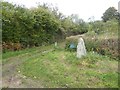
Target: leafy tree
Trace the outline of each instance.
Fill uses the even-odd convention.
[[[37,46],[43,45],[50,44],[56,41],[59,41],[65,38],[65,36],[67,36],[77,34],[85,33],[87,29],[86,24],[82,19],[80,19],[76,16],[75,15],[66,17],[60,12],[59,13],[58,8],[54,7],[51,8],[50,6],[46,4],[40,5],[36,8],[26,9],[24,6],[14,5],[11,3],[6,2],[2,2],[2,26],[3,24],[2,33],[2,39],[4,43],[5,46],[9,45],[9,43],[13,45],[12,46],[16,45],[16,44],[23,47],[23,48]],[[18,46],[17,48],[19,48]]]
[[[13,32],[14,34],[13,29],[13,24],[11,24],[15,21],[14,20],[13,16],[15,11],[14,10],[14,5],[11,4],[7,2],[2,2],[2,32],[3,38],[2,36],[3,41],[8,41],[8,42],[13,40],[13,35],[14,37]],[[8,38],[8,36],[9,36],[9,37]]]
[[[113,7],[109,7],[103,14],[102,18],[104,22],[105,22],[112,19],[117,19],[118,21],[118,14],[117,10]]]
[[[79,18],[79,15],[75,14],[73,14],[72,13],[71,18],[73,22],[75,27],[74,28],[72,32],[75,34],[82,34],[87,32],[88,30],[87,24],[83,21],[85,20]]]

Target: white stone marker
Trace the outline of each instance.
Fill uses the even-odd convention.
[[[55,47],[57,47],[57,42],[55,42]]]
[[[84,42],[85,41],[81,38],[78,39],[77,52],[77,58],[81,58],[81,57],[86,55],[86,50]]]

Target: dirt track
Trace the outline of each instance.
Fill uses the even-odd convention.
[[[40,82],[41,81],[36,81],[29,78],[27,78],[23,75],[22,75],[18,69],[18,68],[21,64],[27,60],[30,60],[28,59],[33,58],[40,55],[42,53],[46,53],[51,51],[53,50],[45,51],[44,51],[40,53],[39,49],[38,51],[36,51],[34,55],[30,53],[29,54],[27,53],[23,55],[21,55],[14,57],[8,58],[7,62],[8,60],[8,62],[2,65],[2,88],[43,88],[43,87]]]

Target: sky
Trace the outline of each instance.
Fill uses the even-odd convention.
[[[118,11],[118,3],[120,0],[3,0],[5,1],[12,2],[10,3],[16,4],[23,5],[28,8],[35,7],[37,6],[37,3],[45,3],[52,4],[54,6],[58,7],[59,11],[63,13],[63,14],[67,16],[73,14],[77,14],[80,16],[78,17],[84,20],[84,21],[88,21],[89,18],[94,17],[93,19],[96,20],[101,20],[101,17],[106,10],[110,7],[115,7]]]

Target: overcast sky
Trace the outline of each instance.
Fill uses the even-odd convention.
[[[80,18],[81,18],[86,21],[91,17],[94,16],[95,21],[96,20],[100,20],[101,18],[101,17],[105,11],[107,8],[108,10],[108,8],[113,6],[114,7],[118,10],[118,3],[120,0],[4,0],[10,2],[11,2],[15,4],[26,5],[24,6],[28,8],[32,7],[36,7],[38,2],[43,3],[43,2],[46,3],[53,4],[53,6],[57,6],[60,12],[64,13],[63,14],[68,16],[69,15],[74,14],[78,14]]]

